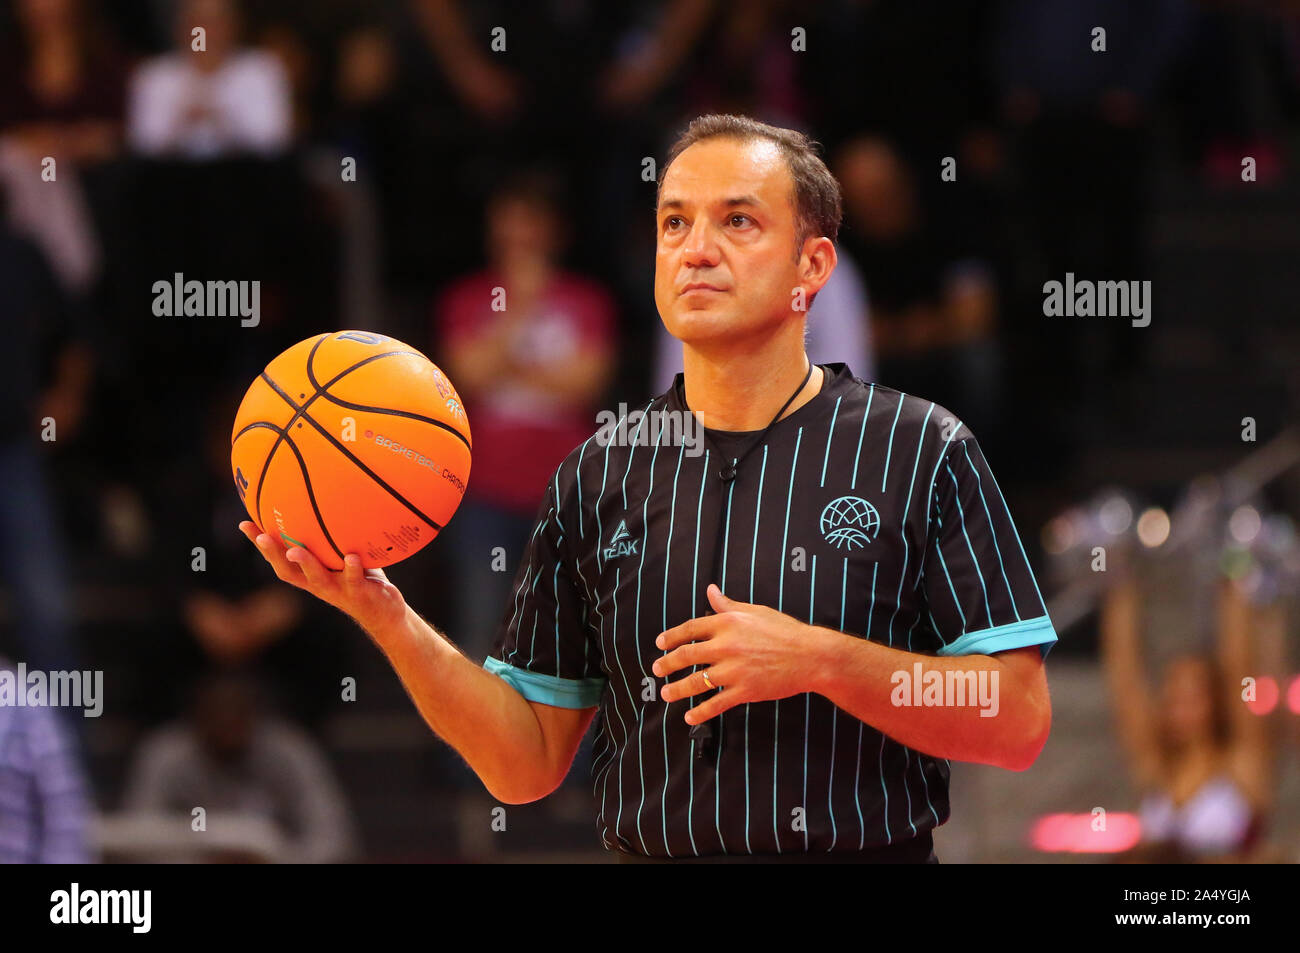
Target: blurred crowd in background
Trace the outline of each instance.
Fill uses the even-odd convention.
[[[633,0],[475,0],[3,0],[0,12],[0,538],[4,601],[0,653],[33,669],[105,671],[105,717],[0,708],[0,860],[194,855],[193,843],[146,819],[205,810],[233,818],[204,857],[320,860],[479,856],[459,808],[481,788],[459,759],[431,740],[382,658],[348,620],[279,583],[235,526],[245,514],[228,469],[230,426],[243,391],[272,356],[311,334],[346,327],[381,331],[424,350],[458,385],[475,438],[469,492],[442,540],[390,574],[415,608],[478,660],[487,654],[546,480],[567,452],[596,430],[596,412],[667,390],[682,357],[653,310],[655,164],[686,121],[705,112],[737,112],[813,135],[845,190],[839,268],[809,315],[810,357],[955,409],[984,445],[1036,562],[1053,559],[1038,535],[1053,515],[1113,482],[1171,508],[1197,473],[1222,471],[1295,421],[1299,277],[1267,264],[1300,254],[1297,220],[1296,134],[1300,121],[1300,11],[1284,4],[1141,0]],[[1179,576],[1163,594],[1175,603],[1219,595],[1221,626],[1205,635],[1164,623],[1166,641],[1205,651],[1165,670],[1161,689],[1139,684],[1142,592],[1132,576],[1101,595],[1052,656],[1106,661],[1119,739],[1104,750],[1141,802],[1146,837],[1184,856],[1247,851],[1268,840],[1281,760],[1295,759],[1284,729],[1243,706],[1208,661],[1215,645],[1249,671],[1257,632],[1270,630],[1278,679],[1296,668],[1288,576],[1263,594],[1219,556],[1218,529],[1208,574]],[[1072,274],[1098,280],[1156,280],[1152,329],[1118,318],[1046,318],[1042,284]],[[261,281],[261,319],[155,316],[152,285],[185,278]],[[577,819],[553,848],[595,850],[582,757],[538,832]],[[1258,513],[1300,515],[1294,463],[1289,481],[1259,487]],[[508,572],[492,571],[493,547],[506,547]],[[507,312],[490,307],[495,286],[508,289]],[[1259,438],[1242,442],[1242,417],[1255,418]]]

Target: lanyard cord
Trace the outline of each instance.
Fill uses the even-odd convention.
[[[720,461],[718,477],[725,492],[736,476],[739,466],[752,451],[762,444],[771,428],[780,420],[786,410],[807,384],[811,376],[813,366],[810,362],[804,378],[769,423],[743,451],[740,455],[730,462],[704,430],[704,438],[718,455]],[[689,735],[696,746],[695,753],[696,758],[703,758],[708,750],[717,747],[719,729],[715,727],[715,722],[721,723],[723,715],[692,727]],[[717,577],[725,534],[730,516],[729,503],[724,512],[720,508],[720,513],[713,552],[712,567],[708,580],[722,586],[724,581]],[[681,403],[685,407],[684,386]],[[709,606],[705,614],[714,611]],[[706,696],[695,696],[702,700]]]

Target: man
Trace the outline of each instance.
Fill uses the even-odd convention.
[[[145,60],[131,77],[125,135],[133,152],[148,157],[178,156],[196,160],[213,160],[242,153],[270,157],[284,154],[292,145],[294,116],[291,85],[288,73],[276,55],[242,43],[241,4],[236,0],[187,0],[180,7],[173,25],[176,50]],[[205,29],[203,50],[195,50],[192,31],[197,24]]]
[[[0,698],[0,864],[40,863],[83,864],[94,860],[90,831],[93,806],[75,735],[55,709],[39,705],[16,705],[13,698]],[[16,681],[17,674],[9,660],[0,657],[0,670],[9,681]],[[16,691],[24,692],[27,686],[19,684]]]
[[[329,863],[346,861],[354,850],[355,834],[347,801],[327,759],[307,732],[267,710],[258,681],[250,672],[230,668],[211,671],[194,688],[188,717],[152,730],[141,742],[126,783],[122,806],[129,813],[164,818],[190,814],[195,804],[247,826],[251,841],[242,848],[232,848],[232,855],[274,858],[285,863]],[[223,847],[199,843],[161,856],[166,862],[199,861],[219,856]]]
[[[805,137],[735,116],[698,118],[671,150],[662,174],[657,217],[656,300],[663,321],[683,343],[684,375],[644,409],[691,415],[707,428],[705,452],[633,429],[621,446],[604,430],[573,451],[551,479],[492,654],[480,670],[414,613],[380,571],[363,572],[356,556],[334,575],[298,546],[286,550],[248,521],[240,525],[284,578],[353,614],[385,651],[432,729],[459,751],[499,801],[527,803],[558,787],[593,716],[600,714],[593,775],[602,839],[620,857],[933,861],[930,831],[948,818],[949,757],[1024,770],[1044,744],[1051,718],[1042,659],[1056,637],[1002,497],[973,437],[953,415],[929,401],[856,380],[844,364],[812,366],[803,351],[805,310],[835,268],[840,189]],[[945,691],[967,685],[993,686],[976,706]]]
[[[436,303],[439,365],[451,376],[464,403],[473,408],[474,478],[446,535],[457,593],[457,636],[462,649],[479,658],[491,650],[500,609],[511,592],[511,579],[483,557],[491,546],[503,546],[512,564],[518,560],[531,533],[538,492],[570,450],[590,433],[592,417],[616,362],[616,314],[612,298],[599,284],[561,265],[568,238],[559,184],[543,171],[527,172],[495,189],[487,207],[488,267],[452,282]],[[501,288],[510,306],[502,310],[494,288]]]

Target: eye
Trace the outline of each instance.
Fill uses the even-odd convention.
[[[665,231],[672,231],[681,225],[683,219],[679,216],[674,215],[666,217],[664,224]]]
[[[752,223],[748,215],[741,213],[735,213],[729,217],[729,223],[736,227],[742,227],[745,225]]]

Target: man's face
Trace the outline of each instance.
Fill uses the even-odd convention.
[[[742,141],[720,137],[692,144],[670,165],[662,185],[658,210],[655,295],[658,311],[668,331],[680,340],[697,344],[720,338],[736,339],[770,330],[791,314],[794,288],[801,285],[800,262],[795,254],[797,229],[792,178],[777,145],[766,140]],[[809,298],[821,284],[805,287]]]
[[[488,215],[488,238],[490,254],[496,260],[526,257],[553,258],[558,243],[556,223],[548,210],[532,202],[509,198],[496,201],[490,207]]]
[[[182,8],[176,22],[177,40],[184,51],[192,51],[192,30],[196,27],[203,27],[205,31],[205,50],[196,54],[199,65],[223,59],[235,45],[237,30],[235,12],[229,0],[189,0]]]

